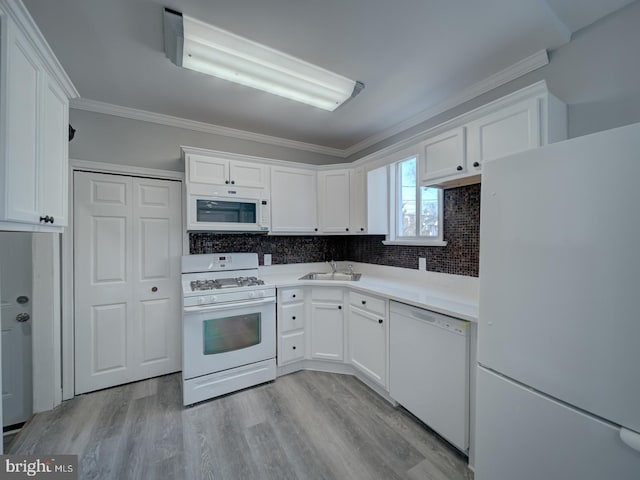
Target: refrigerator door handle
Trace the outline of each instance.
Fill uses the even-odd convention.
[[[630,430],[621,427],[620,432],[620,437],[623,442],[628,446],[633,449],[640,452],[640,434]]]

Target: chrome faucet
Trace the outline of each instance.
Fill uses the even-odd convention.
[[[335,274],[337,270],[337,266],[336,262],[332,259],[330,262],[326,262],[331,266],[332,272],[332,274]]]

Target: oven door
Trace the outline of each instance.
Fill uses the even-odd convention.
[[[188,379],[272,358],[276,356],[276,341],[275,298],[193,307],[185,307],[183,315],[184,332],[183,341],[183,377]]]

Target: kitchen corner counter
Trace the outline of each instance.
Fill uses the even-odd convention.
[[[348,287],[353,290],[371,294],[475,323],[478,318],[478,278],[430,272],[425,272],[409,269],[351,262],[338,262],[338,271],[348,271],[347,265],[353,265],[353,270],[363,275],[359,281],[311,280],[298,280],[302,276],[311,272],[327,272],[329,269],[326,263],[313,263],[269,266],[260,268],[260,276],[267,283],[279,288],[298,286],[325,286]]]

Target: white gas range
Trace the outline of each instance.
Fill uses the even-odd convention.
[[[266,284],[259,279],[258,256],[252,253],[219,253],[182,256],[183,323],[183,404],[188,405],[275,379],[276,373],[276,340],[275,287]]]

